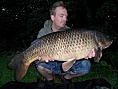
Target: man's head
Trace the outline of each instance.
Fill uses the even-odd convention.
[[[53,21],[53,25],[60,29],[64,27],[66,23],[68,14],[67,11],[66,7],[65,6],[62,1],[61,1],[54,3],[52,7],[50,8],[50,12],[51,20]]]

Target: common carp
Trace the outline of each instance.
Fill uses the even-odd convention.
[[[44,61],[48,58],[58,61],[63,61],[62,67],[64,70],[65,71],[69,70],[70,66],[71,68],[73,64],[74,64],[76,60],[79,60],[88,56],[91,50],[94,49],[95,53],[94,61],[98,63],[102,56],[102,50],[108,47],[112,44],[113,40],[107,35],[101,32],[93,30],[85,29],[69,29],[71,30],[60,31],[51,33],[43,36],[35,40],[29,48],[19,54],[14,57],[13,58],[8,65],[11,68],[16,69],[16,79],[17,81],[21,80],[21,79],[26,73],[29,67],[29,65],[40,57],[41,57],[40,62],[46,62]]]

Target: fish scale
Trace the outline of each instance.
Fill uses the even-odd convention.
[[[93,48],[95,51],[95,59],[93,59],[97,62],[99,62],[100,58],[101,58],[102,50],[110,46],[113,40],[110,39],[107,35],[100,32],[94,30],[84,29],[69,29],[71,30],[60,31],[51,33],[41,37],[35,40],[29,48],[12,58],[11,62],[7,65],[11,68],[16,69],[16,80],[20,80],[26,73],[30,64],[36,60],[40,57],[41,57],[41,62],[45,62],[45,60],[49,58],[58,61],[64,61],[63,65],[63,69],[66,71],[71,67],[76,60],[80,60],[83,58],[87,57]],[[67,67],[68,69],[66,69]]]

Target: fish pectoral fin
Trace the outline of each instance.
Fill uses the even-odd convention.
[[[18,81],[22,80],[21,79],[26,73],[29,67],[29,65],[25,65],[24,63],[20,64],[19,64],[17,69],[16,70],[16,80]]]
[[[94,61],[98,63],[99,63],[100,60],[102,56],[102,48],[100,47],[97,48],[99,49],[95,49],[95,54]]]
[[[63,63],[62,64],[62,68],[64,72],[68,71],[73,65],[74,64],[76,60],[74,59],[70,59],[70,60]]]

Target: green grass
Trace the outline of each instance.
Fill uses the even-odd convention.
[[[78,77],[73,79],[73,81],[81,81],[79,82],[86,80],[98,78],[103,78],[105,79],[117,89],[118,89],[118,70],[113,70],[111,67],[107,66],[108,64],[106,66],[102,66],[106,64],[105,63],[101,63],[97,64],[93,62],[92,61],[92,66],[91,71],[87,74],[83,76]],[[7,65],[11,59],[16,53],[11,53],[5,52],[7,53],[3,53],[0,57],[0,87],[9,81],[14,81],[15,79],[14,73],[15,71],[11,69],[8,68]],[[33,82],[37,81],[37,77],[38,78],[44,79],[43,78],[37,71],[34,65],[31,65],[28,70],[28,71],[24,77],[23,77],[21,81],[24,82]],[[59,77],[58,75],[57,77],[57,81],[55,82],[60,82]]]

